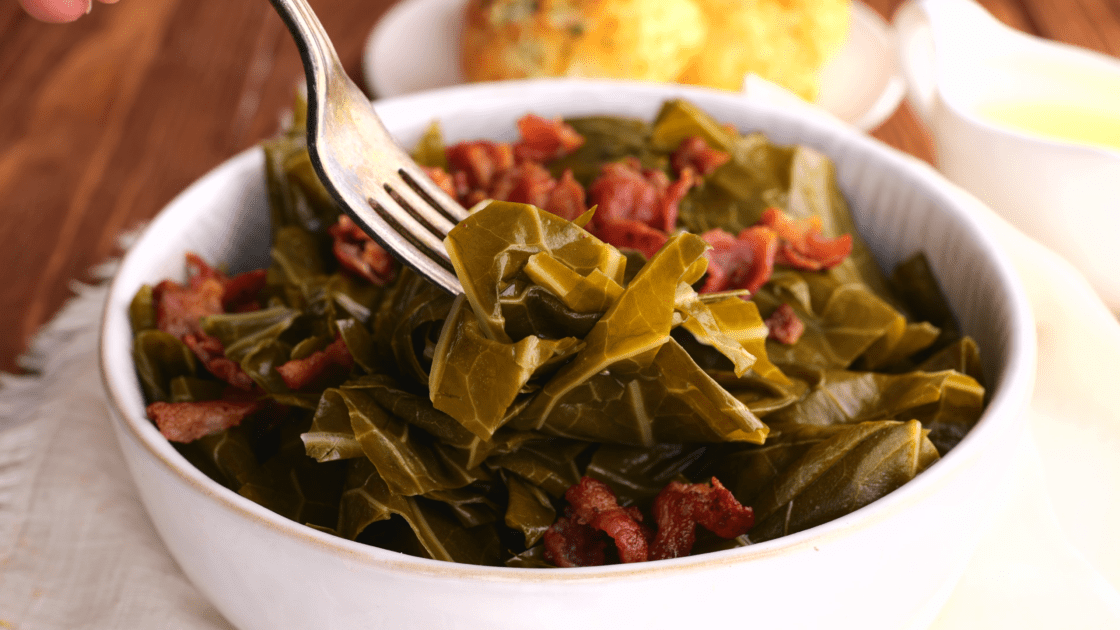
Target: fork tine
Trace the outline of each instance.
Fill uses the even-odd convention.
[[[453,223],[460,221],[467,216],[466,210],[454,199],[447,195],[445,191],[434,183],[423,171],[410,165],[404,165],[399,169],[398,173],[409,186],[426,199],[429,205]]]
[[[455,295],[462,294],[462,286],[456,277],[443,241],[446,234],[468,213],[452,197],[435,185],[388,133],[367,96],[347,76],[325,31],[306,0],[270,0],[293,35],[301,54],[308,80],[308,148],[312,163],[327,189],[357,223],[387,250],[435,284]]]
[[[443,235],[417,217],[412,208],[387,190],[373,191],[368,202],[371,209],[402,238],[414,244],[416,248],[430,254],[442,266],[450,268],[449,258],[442,240]]]
[[[401,169],[402,173],[397,173],[396,182],[391,180],[384,183],[385,190],[393,196],[395,200],[417,220],[442,239],[449,232],[456,222],[448,218],[435,204],[429,197],[428,192],[422,188],[418,190],[411,185],[416,184],[415,180],[410,182],[411,177]]]
[[[418,222],[385,191],[375,191],[368,201],[368,211],[360,207],[355,207],[353,212],[348,212],[366,232],[370,234],[384,247],[398,256],[405,263],[432,282],[455,295],[462,293],[462,286],[457,278],[441,240]]]

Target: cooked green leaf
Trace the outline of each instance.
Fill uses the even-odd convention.
[[[155,305],[153,301],[153,289],[151,285],[146,284],[141,286],[130,302],[129,311],[129,318],[133,335],[143,331],[157,328]]]
[[[374,398],[361,389],[344,389],[337,390],[348,408],[354,434],[367,458],[373,463],[384,481],[394,493],[407,496],[426,494],[433,491],[460,488],[487,476],[483,469],[466,469],[466,457],[439,444],[428,434],[391,415],[379,406]]]
[[[530,256],[543,251],[580,275],[586,276],[596,270],[616,282],[621,281],[624,273],[625,259],[617,250],[601,242],[570,222],[528,205],[505,202],[493,202],[459,222],[445,240],[449,255],[474,313],[487,337],[504,342],[512,341],[506,331],[499,296],[503,289],[525,266]]]
[[[206,316],[201,319],[201,326],[206,333],[217,338],[222,342],[227,358],[239,362],[262,345],[275,340],[290,327],[299,315],[299,311],[283,307],[272,308],[242,313],[229,313]]]
[[[548,495],[538,487],[527,483],[514,475],[507,478],[508,504],[504,519],[505,525],[519,531],[524,535],[525,547],[529,548],[536,544],[555,520],[556,512]]]
[[[149,402],[168,401],[171,397],[171,380],[178,376],[194,376],[196,372],[196,363],[194,355],[187,346],[170,334],[155,329],[139,331],[134,337],[132,353],[137,373],[146,398]]]
[[[774,478],[760,491],[754,504],[756,524],[748,534],[752,541],[759,542],[807,529],[852,512],[893,491],[923,471],[938,459],[937,451],[925,436],[920,423],[912,420],[907,422],[885,421],[861,423],[814,445],[794,463]]]
[[[708,447],[704,445],[658,444],[651,447],[635,447],[605,444],[596,450],[587,467],[586,474],[606,483],[615,493],[621,505],[633,505],[651,500],[671,481],[677,479],[704,454]]]
[[[515,451],[488,459],[487,464],[494,468],[501,468],[512,472],[556,497],[562,496],[567,489],[579,481],[581,475],[575,459],[590,445],[584,442],[561,439],[545,439],[525,443]]]
[[[433,405],[457,420],[462,426],[481,439],[489,440],[502,423],[508,420],[507,411],[537,370],[557,357],[565,357],[577,351],[584,344],[572,337],[557,340],[546,340],[536,336],[528,336],[515,343],[492,340],[484,335],[478,320],[468,307],[465,298],[460,295],[445,321],[429,377],[429,388]]]
[[[336,389],[327,389],[321,396],[310,427],[307,432],[301,435],[307,455],[321,462],[355,458],[364,456],[361,446],[353,431],[348,405]]]
[[[345,490],[341,496],[338,520],[338,530],[341,536],[353,540],[372,523],[385,520],[395,514],[403,518],[413,531],[429,557],[439,560],[472,564],[496,564],[498,560],[497,542],[461,526],[455,519],[439,508],[441,504],[418,497],[405,496],[390,491],[374,466],[364,459],[350,460]]]

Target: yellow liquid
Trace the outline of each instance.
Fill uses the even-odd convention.
[[[1039,101],[1000,101],[983,104],[977,108],[978,114],[991,122],[1048,138],[1120,151],[1120,111],[1111,111],[1107,109],[1057,101]]]

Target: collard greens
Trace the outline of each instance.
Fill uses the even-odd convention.
[[[828,159],[810,148],[774,146],[761,133],[738,134],[686,102],[673,101],[651,123],[606,117],[570,120],[586,142],[546,166],[555,177],[568,170],[586,187],[605,164],[631,157],[643,168],[673,176],[670,156],[682,140],[698,135],[731,158],[691,189],[679,205],[678,229],[652,257],[611,247],[583,229],[590,214],[573,223],[528,205],[494,200],[454,228],[445,242],[466,294],[450,297],[403,268],[387,287],[374,286],[339,268],[329,231],[341,214],[310,168],[299,109],[293,129],[265,145],[273,228],[272,259],[254,310],[208,315],[198,325],[256,385],[248,395],[264,409],[237,426],[176,447],[202,471],[243,496],[311,527],[401,552],[447,561],[545,568],[540,539],[562,511],[564,492],[586,474],[610,485],[622,505],[644,509],[668,482],[718,479],[756,513],[749,540],[701,539],[698,548],[712,550],[766,540],[815,526],[864,506],[918,475],[958,442],[978,419],[986,403],[976,344],[959,330],[928,264],[919,252],[887,278],[858,236]],[[696,234],[716,228],[736,235],[775,205],[797,219],[817,217],[824,236],[853,235],[852,255],[829,271],[808,271],[780,266],[756,293],[701,294],[710,245]],[[158,328],[158,290],[145,286],[130,306],[137,374],[149,402],[206,402],[229,394],[182,340]],[[333,343],[343,343],[353,362],[308,385],[291,386],[280,367],[320,356]],[[790,345],[770,339],[767,319],[780,309],[793,311],[806,330]],[[448,168],[437,124],[416,149],[421,163]]]

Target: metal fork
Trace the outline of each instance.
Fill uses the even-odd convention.
[[[308,84],[308,146],[312,164],[326,188],[363,230],[399,259],[438,286],[455,295],[463,293],[442,241],[450,229],[468,213],[465,209],[436,185],[388,133],[368,98],[346,74],[335,50],[321,23],[306,0],[269,0],[290,30],[301,55]]]

